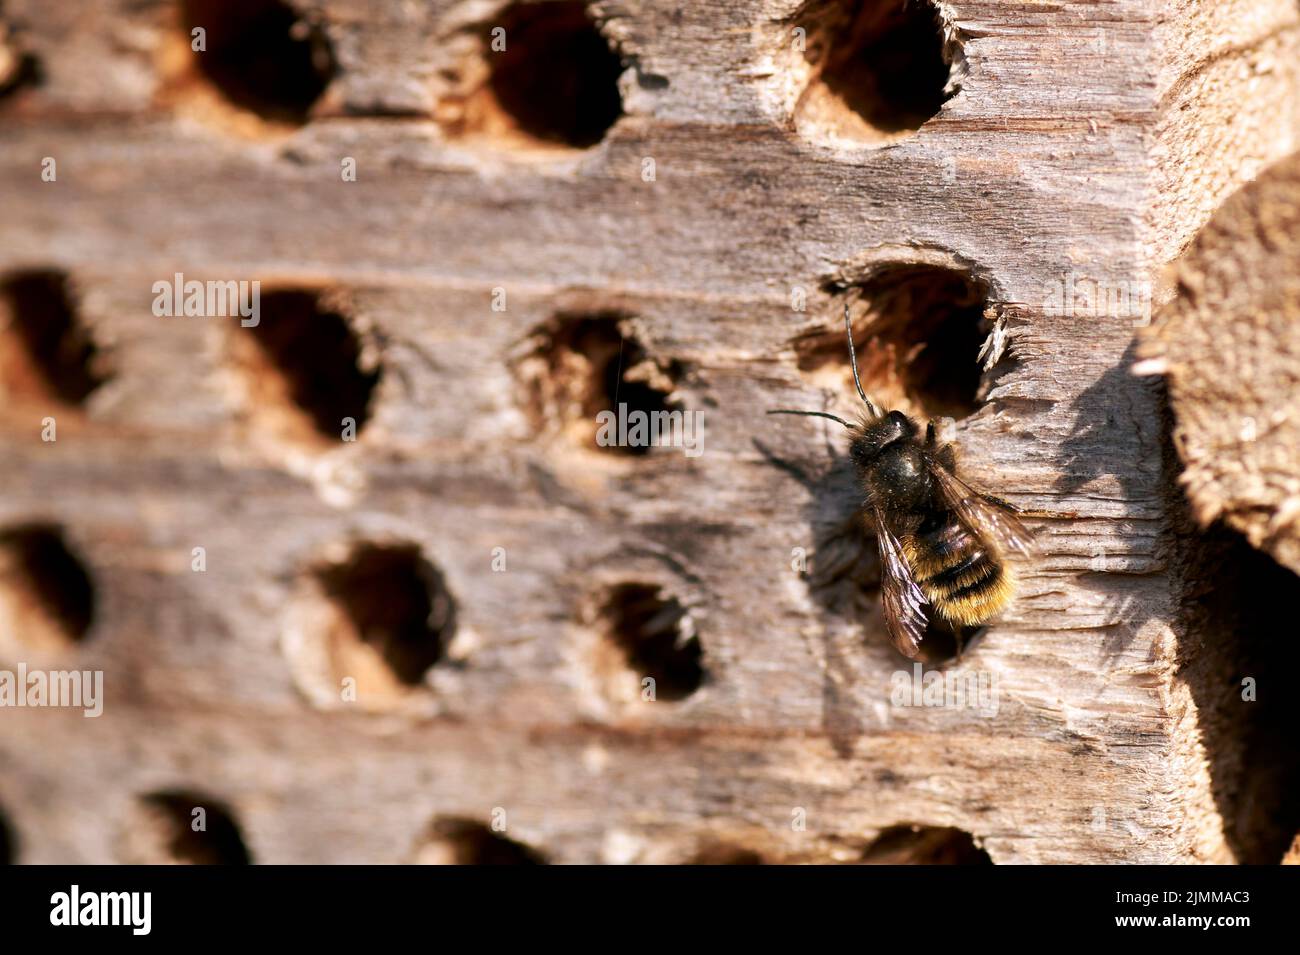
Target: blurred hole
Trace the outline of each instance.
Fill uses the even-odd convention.
[[[884,830],[864,852],[862,862],[869,864],[900,865],[991,865],[992,861],[986,852],[977,846],[972,834],[956,828],[901,825]]]
[[[31,524],[0,530],[0,626],[15,643],[39,652],[57,652],[83,641],[90,627],[95,609],[95,595],[91,578],[82,563],[67,546],[61,529],[55,525]]]
[[[18,853],[17,840],[12,828],[4,814],[0,811],[0,865],[10,865],[16,862]]]
[[[603,637],[602,649],[596,662],[597,670],[611,687],[618,686],[628,674],[635,678],[634,699],[645,699],[645,679],[651,679],[655,701],[682,701],[701,687],[704,677],[701,647],[696,635],[694,621],[687,609],[660,587],[652,584],[627,583],[614,586],[596,608],[596,620]]]
[[[478,822],[460,818],[439,818],[433,823],[427,838],[418,850],[415,861],[419,864],[446,865],[534,865],[545,864],[545,858],[534,849],[512,840]]]
[[[691,859],[689,864],[698,865],[762,865],[764,861],[761,855],[755,851],[724,843],[718,843],[704,847]]]
[[[79,322],[64,273],[53,270],[35,270],[9,274],[0,280],[0,385],[12,402],[54,401],[69,406],[81,406],[89,395],[105,381],[98,371],[97,350],[89,335]]]
[[[327,38],[320,27],[300,19],[292,6],[278,0],[181,0],[181,17],[185,41],[189,44],[194,27],[206,29],[206,50],[192,52],[194,66],[229,102],[269,120],[302,124],[337,70]]]
[[[421,685],[428,670],[441,660],[455,628],[455,606],[441,574],[421,556],[415,545],[388,545],[362,544],[355,548],[344,563],[322,567],[315,574],[324,592],[339,613],[328,642],[333,671],[338,678],[355,677],[361,695],[399,695],[404,689]]]
[[[617,83],[622,70],[621,60],[594,23],[583,2],[515,2],[485,28],[483,44],[488,73],[485,85],[444,116],[454,133],[474,133],[521,139],[526,144],[585,148],[597,144],[623,112]],[[491,48],[503,40],[505,50]]]
[[[305,444],[333,444],[344,439],[347,418],[353,421],[358,435],[370,417],[372,395],[382,375],[379,366],[363,367],[363,347],[343,314],[331,306],[322,293],[304,290],[276,290],[260,295],[260,318],[256,326],[237,325],[234,337],[234,360],[249,391],[250,416],[254,423],[270,434],[287,441]]]
[[[238,865],[250,864],[251,859],[237,825],[228,809],[216,801],[189,791],[168,791],[148,795],[139,799],[137,816],[133,821],[127,836],[127,853],[134,864]]]
[[[17,98],[19,91],[40,85],[43,81],[43,73],[40,62],[36,56],[25,49],[10,27],[0,21],[0,106],[6,98]]]

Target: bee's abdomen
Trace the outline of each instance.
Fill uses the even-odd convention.
[[[938,615],[956,625],[971,626],[983,623],[999,611],[1010,599],[1012,588],[1010,574],[997,553],[990,549],[950,512],[932,526],[923,528],[904,542],[904,547],[914,578]]]

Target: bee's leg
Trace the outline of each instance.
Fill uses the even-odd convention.
[[[934,419],[930,419],[927,424],[926,431],[925,446],[930,449],[934,449],[936,445],[936,432]]]

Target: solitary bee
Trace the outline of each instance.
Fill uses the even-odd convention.
[[[860,382],[847,304],[845,321],[854,382],[866,409],[856,424],[822,411],[774,410],[767,413],[816,416],[837,421],[852,433],[850,452],[864,496],[863,523],[877,538],[882,572],[882,602],[888,631],[895,648],[910,658],[916,658],[928,624],[927,607],[952,630],[983,624],[1008,604],[1014,589],[1014,579],[1003,558],[1006,551],[1029,555],[1032,538],[1012,504],[976,490],[955,475],[956,465],[953,446],[937,444],[934,420],[928,422],[922,442],[917,424],[902,412],[881,410],[865,393]]]

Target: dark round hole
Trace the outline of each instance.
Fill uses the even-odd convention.
[[[861,861],[871,864],[900,865],[991,865],[992,861],[987,852],[977,846],[971,834],[956,828],[901,825],[884,830],[865,851]]]
[[[988,303],[987,286],[962,271],[937,266],[897,265],[882,270],[849,291],[857,357],[864,387],[875,400],[927,418],[940,417],[964,418],[978,408],[982,371],[980,353],[988,328],[984,317]],[[832,308],[835,317],[821,328],[801,336],[794,342],[801,371],[814,372],[820,384],[833,384],[820,372],[833,370],[834,386],[848,398],[855,396],[842,317],[842,300],[836,300]]]
[[[16,835],[4,814],[0,811],[0,865],[14,864],[18,854]]]
[[[606,410],[620,416],[623,405],[628,416],[641,411],[649,421],[656,413],[672,411],[668,397],[681,370],[675,362],[661,362],[651,357],[640,341],[624,333],[626,316],[614,311],[557,315],[537,337],[539,345],[532,356],[535,370],[531,375],[530,411],[540,427],[550,426],[571,432],[583,445],[613,453],[635,456],[646,455],[652,447],[648,442],[598,445],[596,439],[598,429],[597,415]]]
[[[765,864],[763,858],[758,852],[731,844],[719,843],[709,845],[700,850],[689,862],[694,865],[760,865]]]
[[[702,685],[705,673],[702,663],[702,653],[689,612],[677,599],[665,593],[661,587],[650,584],[629,583],[616,586],[606,596],[598,611],[607,640],[619,651],[629,669],[640,679],[653,678],[656,700],[677,701],[688,697]]]
[[[944,57],[943,40],[935,8],[924,0],[895,0],[891,2],[868,2],[860,4],[846,44],[832,48],[822,79],[845,103],[872,125],[887,132],[917,127],[938,112],[946,97],[944,91],[949,75],[949,66]]]
[[[885,141],[904,131],[915,130],[936,114],[953,91],[949,86],[952,50],[946,40],[937,9],[930,0],[835,0],[807,4],[795,20],[809,32],[805,54],[815,75],[796,108],[798,124],[826,134],[852,139]]]
[[[929,620],[920,646],[920,660],[928,665],[937,666],[959,661],[966,655],[974,651],[988,629],[986,625],[960,627],[954,628],[937,619],[928,607]]]
[[[534,865],[545,864],[545,858],[534,849],[510,839],[479,822],[461,818],[442,818],[434,821],[421,853],[422,860],[445,864],[468,865]]]
[[[316,574],[325,593],[342,610],[349,625],[350,637],[375,648],[396,680],[404,686],[420,685],[428,669],[440,661],[455,629],[455,605],[440,572],[421,557],[418,546],[364,544],[355,548],[346,562],[321,568]]]
[[[181,791],[167,791],[142,797],[143,819],[141,825],[148,831],[129,833],[133,845],[149,864],[167,862],[196,865],[245,865],[252,861],[230,809],[216,801],[193,792]]]
[[[40,85],[44,78],[40,61],[35,55],[25,48],[13,29],[0,20],[0,107],[9,99],[16,99],[21,91]]]
[[[580,148],[597,144],[623,111],[617,83],[622,67],[620,58],[597,28],[583,2],[513,3],[490,28],[485,42],[490,69],[489,88],[497,105],[520,132],[539,140]],[[505,51],[491,51],[491,27],[505,29]]]
[[[81,642],[89,631],[95,610],[95,592],[90,576],[82,563],[67,546],[61,529],[54,525],[34,524],[9,528],[0,532],[0,586],[6,590],[13,605],[20,630],[19,637],[29,646],[51,649]]]
[[[181,0],[182,21],[187,44],[195,27],[206,29],[206,51],[192,53],[197,70],[233,104],[272,121],[303,123],[337,70],[327,38],[318,26],[302,19],[290,4],[276,0]]]
[[[105,380],[98,372],[98,350],[78,319],[65,273],[53,270],[35,270],[10,274],[0,280],[0,381],[10,397],[19,401],[53,400],[66,405],[80,406]]]
[[[306,433],[300,437],[340,441],[345,432],[344,419],[352,418],[358,432],[369,418],[372,396],[382,374],[378,367],[368,370],[361,367],[361,344],[344,315],[324,302],[320,293],[306,290],[279,290],[261,294],[259,323],[246,327],[238,324],[239,334],[256,345],[255,351],[244,350],[242,356],[248,366],[244,372],[253,391],[252,416],[280,420],[283,402],[287,399],[305,421]]]

